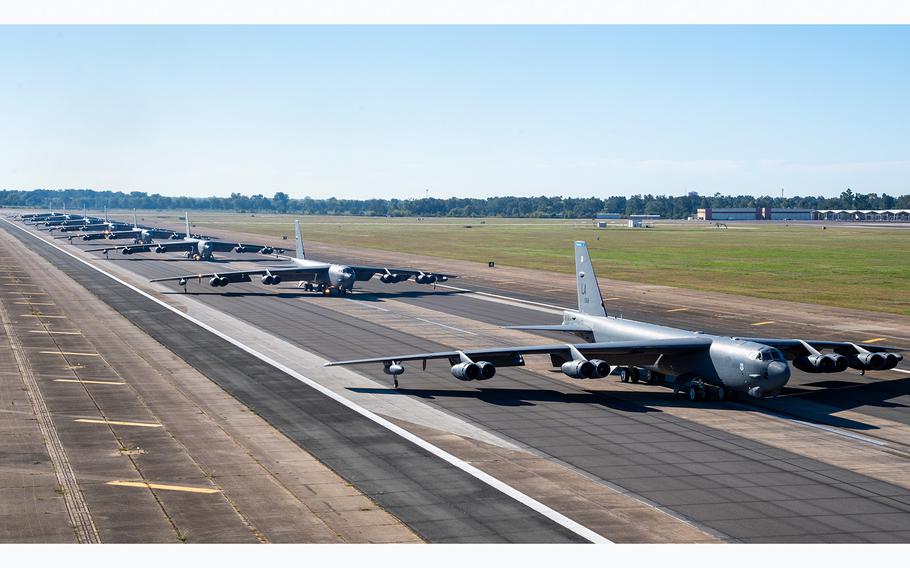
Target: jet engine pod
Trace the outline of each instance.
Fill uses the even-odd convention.
[[[122,249],[121,250],[121,254],[125,255],[129,255],[133,253],[132,252],[130,249],[126,248]]]
[[[481,371],[480,366],[476,363],[460,363],[453,366],[451,370],[452,375],[456,378],[463,381],[471,381],[479,379],[481,376]]]
[[[903,355],[889,352],[890,353],[883,353],[884,359],[884,363],[882,369],[892,369],[898,365],[903,359]]]
[[[879,370],[883,368],[886,363],[886,356],[881,353],[859,353],[848,357],[848,363],[850,367],[860,370]]]
[[[163,254],[165,252],[165,248],[160,246],[159,246],[155,248],[155,252],[159,254]]]
[[[182,286],[186,286],[187,284],[187,279],[185,278],[181,278],[178,282],[179,285]]]
[[[260,250],[261,254],[268,255],[273,253],[274,249],[271,247],[265,247]]]
[[[430,284],[434,283],[438,280],[435,275],[421,274],[416,277],[415,280],[417,283],[424,284]]]
[[[380,277],[380,281],[384,283],[396,283],[400,282],[400,278],[393,274],[384,274]]]
[[[228,281],[226,277],[213,276],[209,282],[212,287],[223,287],[227,285]]]
[[[272,284],[275,285],[279,284],[281,281],[281,277],[278,275],[273,275],[272,278]]]
[[[273,283],[273,276],[269,274],[268,274],[261,276],[261,283],[265,285],[272,285]]]
[[[797,368],[806,372],[813,373],[830,373],[843,371],[847,368],[848,364],[847,358],[838,354],[821,354],[800,357],[793,360],[793,365]]]
[[[575,360],[566,362],[561,365],[561,371],[568,376],[572,378],[579,378],[586,379],[594,377],[596,372],[596,368],[592,361],[582,360]]]
[[[494,377],[496,373],[496,367],[492,363],[484,361],[479,361],[475,364],[479,367],[480,374],[477,380],[486,380],[490,379]]]
[[[246,248],[245,248],[241,245],[237,245],[239,246],[234,247],[234,252],[239,253],[243,253],[247,252]]]
[[[595,370],[594,377],[599,378],[607,377],[610,373],[610,365],[606,361],[597,359],[593,359],[588,361],[593,365]]]
[[[394,363],[389,365],[385,365],[383,368],[383,373],[395,376],[399,375],[403,373],[405,369],[401,364]]]

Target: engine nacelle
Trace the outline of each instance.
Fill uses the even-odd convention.
[[[886,363],[886,358],[884,354],[880,353],[859,353],[847,357],[848,361],[848,365],[852,368],[859,370],[881,370]]]
[[[380,281],[384,283],[397,283],[401,281],[401,279],[398,275],[392,274],[384,274],[380,277]]]
[[[405,369],[402,365],[398,364],[390,364],[392,365],[387,365],[383,367],[383,372],[386,374],[395,376],[399,375],[403,373]]]
[[[588,361],[594,366],[595,371],[593,376],[597,378],[601,378],[605,377],[609,375],[611,370],[609,363],[603,360],[596,359],[592,359]]]
[[[268,255],[273,253],[274,249],[271,247],[265,247],[260,250],[261,254]]]
[[[572,378],[579,378],[586,379],[594,377],[596,372],[596,367],[591,361],[583,360],[575,360],[566,362],[561,365],[561,371],[566,375]]]
[[[187,279],[185,278],[181,278],[178,282],[179,285],[182,286],[186,286],[187,284]]]
[[[903,359],[903,355],[895,353],[882,353],[885,359],[884,364],[882,368],[884,370],[891,369],[897,366]]]
[[[437,277],[434,275],[421,274],[415,278],[415,282],[422,284],[431,284],[437,282]]]
[[[209,282],[212,287],[223,287],[227,285],[228,281],[226,277],[213,276]]]
[[[800,357],[793,360],[793,364],[796,368],[809,373],[831,373],[844,371],[848,365],[848,359],[840,354],[828,354],[812,355]]]
[[[129,255],[133,253],[132,252],[130,249],[126,248],[122,249],[121,250],[121,254],[125,255]]]
[[[239,253],[243,253],[247,252],[247,249],[244,247],[240,245],[239,245],[235,247],[234,248],[234,252]]]
[[[163,247],[159,246],[155,248],[155,252],[159,254],[163,254],[164,253],[166,249]]]

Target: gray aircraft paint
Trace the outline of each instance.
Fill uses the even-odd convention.
[[[549,354],[554,365],[572,378],[584,378],[578,371],[587,360],[589,367],[620,367],[631,372],[641,369],[672,378],[675,389],[689,391],[690,397],[700,398],[708,387],[721,396],[731,392],[740,392],[759,397],[777,394],[790,378],[790,370],[784,350],[794,358],[821,356],[820,349],[833,349],[836,353],[829,362],[839,359],[846,368],[845,357],[850,353],[889,352],[901,349],[886,347],[860,347],[849,342],[807,341],[787,339],[746,339],[708,334],[609,316],[605,309],[586,243],[579,241],[574,244],[578,310],[563,310],[563,324],[510,326],[514,329],[534,331],[560,331],[578,335],[590,341],[585,343],[522,346],[392,356],[327,363],[328,366],[382,362],[387,373],[395,377],[404,372],[403,361],[449,359],[454,377],[464,380],[486,380],[495,375],[495,367],[524,366],[524,354]],[[606,373],[593,374],[601,378]]]

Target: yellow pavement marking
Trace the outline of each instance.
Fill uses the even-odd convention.
[[[38,302],[22,301],[20,302],[14,302],[14,304],[21,305],[25,305],[46,306],[52,306],[56,305],[56,303],[50,302]]]
[[[604,298],[605,301],[618,300],[622,299],[619,297],[607,297],[609,298]]]
[[[66,316],[60,315],[35,314],[23,314],[19,316],[22,317],[26,317],[49,318],[54,318],[61,319],[66,318]]]
[[[29,333],[42,333],[60,335],[81,335],[81,332],[67,331],[55,331],[40,329],[42,330],[28,330]]]
[[[154,489],[173,491],[179,491],[195,493],[208,494],[219,493],[220,489],[163,484],[144,482],[126,481],[117,480],[106,482],[107,485],[127,487],[132,487]]]
[[[97,353],[78,352],[58,351],[41,351],[38,353],[45,354],[58,354],[63,355],[84,356],[101,356]]]
[[[668,312],[674,312],[687,311],[690,309],[688,308],[685,307],[681,308],[677,308],[668,310]]]
[[[120,421],[96,419],[76,419],[75,422],[97,424],[101,424],[125,426],[130,426],[150,428],[158,428],[162,426],[161,424],[140,422]]]
[[[759,322],[750,324],[753,326],[762,326],[771,324],[776,323],[773,321],[765,321],[763,322]]]
[[[888,338],[884,338],[880,337],[878,338],[874,338],[863,341],[862,343],[867,344],[874,343],[882,341],[884,341]]]
[[[127,383],[120,381],[90,380],[86,379],[54,379],[54,382],[73,383],[95,384],[104,385],[123,385]]]

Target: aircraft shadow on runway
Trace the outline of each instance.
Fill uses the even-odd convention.
[[[567,393],[546,389],[494,388],[480,388],[473,390],[439,389],[360,387],[349,387],[350,391],[363,394],[378,394],[414,396],[427,399],[448,398],[476,399],[483,402],[500,406],[535,406],[535,403],[546,402],[598,405],[625,412],[639,413],[654,412],[663,412],[658,409],[631,403],[596,392],[589,391],[572,393]]]

